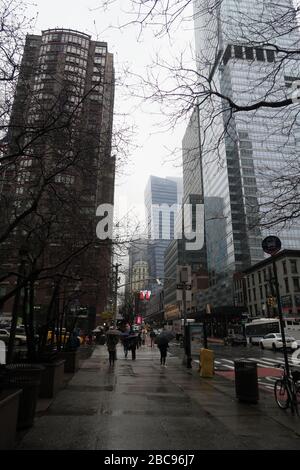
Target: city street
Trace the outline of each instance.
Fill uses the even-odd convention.
[[[215,373],[229,379],[234,380],[234,361],[240,359],[246,359],[257,363],[258,373],[258,380],[259,386],[272,393],[273,393],[275,380],[282,375],[283,370],[284,360],[282,351],[275,352],[266,350],[262,350],[257,346],[248,345],[247,347],[241,346],[224,346],[221,344],[209,344],[209,348],[214,351],[215,365]],[[181,356],[183,354],[179,344],[173,343],[172,348],[173,353]],[[298,365],[292,363],[292,354],[290,351],[288,355],[290,365],[295,368],[300,370],[300,360]],[[194,364],[199,364],[199,359],[194,355],[193,360]]]
[[[83,362],[78,373],[72,377],[65,388],[61,390],[53,401],[40,400],[34,427],[19,435],[17,449],[120,449],[162,450],[229,449],[299,449],[300,426],[299,419],[286,412],[279,410],[272,396],[262,391],[258,405],[239,403],[235,396],[234,382],[216,374],[213,379],[204,379],[199,376],[195,362],[192,369],[186,369],[179,358],[174,354],[168,354],[166,367],[160,366],[158,348],[147,345],[139,349],[134,362],[129,356],[126,360],[121,346],[118,347],[118,359],[114,367],[109,367],[106,346],[97,346],[91,358]]]

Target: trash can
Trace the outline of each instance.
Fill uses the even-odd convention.
[[[235,380],[236,396],[240,402],[257,403],[259,398],[258,384],[257,367],[257,363],[252,361],[242,359],[234,361],[235,371]]]
[[[33,425],[40,384],[42,371],[45,369],[43,366],[35,364],[10,364],[6,366],[6,371],[4,379],[4,388],[9,388],[22,389],[22,393],[20,397],[19,407],[17,428],[21,429],[29,427]]]

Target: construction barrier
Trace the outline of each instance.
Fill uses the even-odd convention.
[[[211,350],[202,348],[200,351],[199,372],[201,377],[213,377],[214,373],[214,352]]]

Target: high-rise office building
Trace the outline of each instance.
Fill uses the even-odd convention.
[[[290,230],[278,227],[268,230],[256,224],[262,213],[261,205],[267,201],[266,175],[271,172],[280,174],[282,168],[299,154],[299,124],[289,133],[293,122],[299,123],[296,105],[289,107],[289,111],[266,107],[246,112],[237,112],[232,117],[227,101],[214,96],[199,105],[202,148],[201,152],[204,192],[209,218],[206,223],[206,239],[214,239],[215,245],[208,254],[211,282],[215,287],[213,302],[217,304],[220,298],[223,304],[234,305],[231,287],[232,272],[243,270],[264,258],[261,242],[266,235],[273,234],[280,236],[283,248],[300,248],[300,227],[296,225]],[[287,97],[290,84],[300,76],[299,66],[293,57],[277,66],[282,57],[278,49],[290,50],[299,48],[300,37],[295,21],[286,29],[284,20],[275,24],[276,14],[286,15],[292,7],[292,1],[268,2],[257,0],[225,0],[221,2],[195,0],[195,31],[197,66],[205,80],[199,84],[207,88],[208,84],[236,103],[247,106],[262,100],[271,101]],[[217,285],[220,292],[227,292],[227,299],[219,295]],[[261,311],[260,298],[255,309]],[[222,230],[217,229],[217,224],[222,224]],[[214,252],[221,256],[210,256]]]
[[[148,183],[145,190],[145,201],[149,243],[148,247],[149,255],[149,274],[152,279],[164,279],[164,253],[171,240],[174,240],[174,231],[175,227],[177,210],[178,210],[177,204],[182,202],[178,200],[178,181],[174,181],[168,178],[162,178],[154,176],[150,176]],[[152,289],[157,288],[157,283],[154,282]]]
[[[182,152],[183,174],[183,204],[191,204],[190,195],[198,195],[199,197],[203,197],[202,179],[201,170],[201,161],[200,154],[201,150],[200,141],[200,128],[198,108],[196,106],[191,117],[182,141]]]
[[[10,225],[13,216],[17,217],[36,200],[37,206],[34,212],[23,218],[24,225],[19,224],[4,248],[6,261],[2,266],[2,270],[8,270],[13,263],[18,263],[18,246],[24,242],[23,235],[27,233],[31,251],[36,255],[38,243],[44,243],[43,259],[38,258],[38,263],[43,263],[44,268],[60,262],[78,251],[76,256],[70,257],[69,278],[83,278],[77,283],[72,303],[77,307],[84,306],[93,317],[105,309],[109,293],[109,276],[111,264],[111,241],[99,243],[96,234],[96,208],[103,203],[113,204],[114,194],[115,160],[111,153],[114,89],[114,77],[113,58],[105,42],[93,41],[89,35],[73,30],[57,28],[43,31],[41,35],[27,35],[12,111],[7,139],[9,152],[15,164],[7,166],[1,196],[1,217],[4,224]],[[35,303],[41,305],[49,303],[53,281],[48,278],[36,290],[37,297]],[[37,234],[29,235],[30,223],[36,230],[40,223],[40,241]],[[74,294],[74,285],[64,291],[72,290]]]

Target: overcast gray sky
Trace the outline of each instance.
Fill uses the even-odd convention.
[[[32,12],[38,12],[34,33],[39,34],[41,30],[56,27],[70,28],[90,34],[95,39],[106,41],[115,58],[115,67],[118,76],[121,72],[123,64],[129,64],[132,71],[139,74],[144,73],[146,65],[151,63],[151,57],[155,56],[156,51],[167,58],[181,50],[186,49],[187,44],[193,44],[194,39],[191,24],[185,28],[181,27],[170,45],[170,40],[166,37],[155,39],[150,28],[144,35],[142,41],[138,42],[137,37],[138,32],[136,27],[128,27],[124,29],[111,28],[110,25],[122,24],[128,21],[128,17],[121,10],[120,5],[126,6],[127,0],[116,2],[114,6],[105,12],[96,9],[100,2],[96,0],[35,0],[35,4],[32,8]],[[186,124],[181,124],[172,132],[158,132],[157,123],[159,109],[145,104],[142,108],[135,109],[132,115],[136,132],[135,143],[139,146],[131,153],[129,166],[123,169],[126,174],[117,177],[116,194],[116,206],[120,207],[121,215],[130,209],[144,216],[144,189],[150,174],[161,176],[181,176],[181,169],[175,167],[172,162],[166,163],[167,148],[171,149],[180,147]],[[119,113],[126,113],[131,112],[136,100],[122,97],[121,89],[116,87],[115,110]]]

